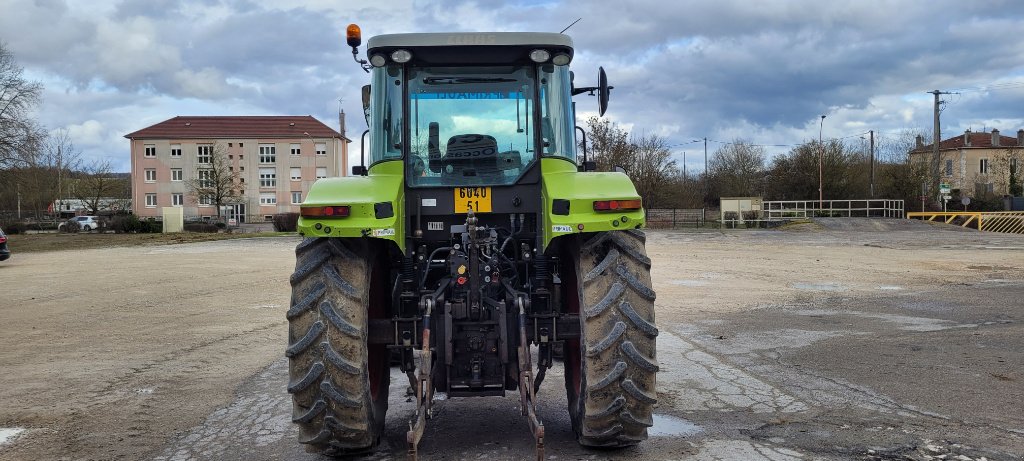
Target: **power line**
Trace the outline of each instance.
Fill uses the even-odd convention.
[[[741,145],[759,147],[796,147],[808,144],[805,142],[786,144],[769,144],[746,142],[744,141],[736,142],[715,140],[707,137],[706,141],[722,145]],[[869,133],[869,130],[840,137],[836,137],[828,138],[839,140],[860,137]],[[681,146],[703,141],[703,139],[698,139],[688,142],[676,144],[666,147],[672,147]]]

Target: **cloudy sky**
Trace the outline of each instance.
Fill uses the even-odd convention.
[[[122,135],[177,115],[311,115],[335,127],[340,98],[348,115],[348,136],[355,139],[364,128],[358,88],[369,81],[344,45],[344,25],[359,22],[366,37],[384,33],[443,31],[559,31],[581,16],[582,20],[568,31],[575,41],[577,82],[594,84],[598,66],[604,66],[615,89],[607,117],[638,133],[653,133],[666,137],[679,157],[686,150],[689,170],[698,172],[703,166],[703,145],[687,142],[707,136],[711,153],[724,142],[740,138],[782,153],[791,145],[817,138],[822,114],[824,138],[858,139],[858,135],[872,129],[883,139],[906,129],[932,129],[932,95],[925,93],[935,89],[960,93],[944,96],[942,133],[998,129],[1012,137],[1024,124],[1024,1],[832,1],[715,0],[711,1],[619,0],[568,1],[530,0],[425,1],[421,0],[308,0],[271,2],[255,0],[0,0],[0,37],[31,78],[45,84],[44,100],[36,115],[48,129],[67,129],[86,158],[106,158],[120,171],[128,171],[128,142]],[[582,118],[596,112],[596,98],[577,96]]]

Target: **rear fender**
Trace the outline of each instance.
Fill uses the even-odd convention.
[[[402,214],[404,207],[404,193],[401,161],[387,161],[372,166],[367,176],[354,176],[320,179],[313,184],[302,206],[350,206],[350,215],[345,217],[300,217],[298,221],[298,233],[306,237],[360,237],[377,238],[394,241],[404,253],[404,222]]]
[[[626,211],[604,212],[593,211],[593,202],[597,200],[632,200],[640,198],[631,180],[626,174],[619,172],[578,172],[574,163],[558,158],[543,158],[542,165],[544,212],[544,226],[543,231],[545,248],[556,237],[585,232],[595,232],[641,228],[646,225],[644,209]]]

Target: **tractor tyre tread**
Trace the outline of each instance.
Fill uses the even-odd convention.
[[[644,247],[646,238],[641,231],[630,230],[598,233],[580,241],[577,278],[579,286],[582,336],[579,341],[580,363],[582,382],[578,397],[570,399],[570,414],[580,445],[596,447],[622,447],[634,445],[647,438],[647,429],[653,423],[653,410],[656,404],[655,377],[658,370],[655,348],[655,339],[658,333],[654,318],[655,293],[651,285],[650,269],[651,264]]]
[[[365,339],[369,316],[366,304],[370,302],[370,279],[375,255],[364,239],[308,238],[296,247],[296,268],[290,279],[292,290],[290,307],[286,314],[289,324],[289,344],[285,354],[289,359],[289,381],[287,390],[292,396],[292,421],[299,427],[299,443],[307,444],[309,451],[328,453],[360,453],[371,449],[380,441],[387,402],[386,376],[379,379],[384,383],[376,398],[372,395],[368,362],[368,346]]]

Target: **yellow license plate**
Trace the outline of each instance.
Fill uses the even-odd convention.
[[[461,187],[454,189],[454,213],[467,213],[470,208],[476,213],[484,213],[492,211],[491,202],[491,187]]]

